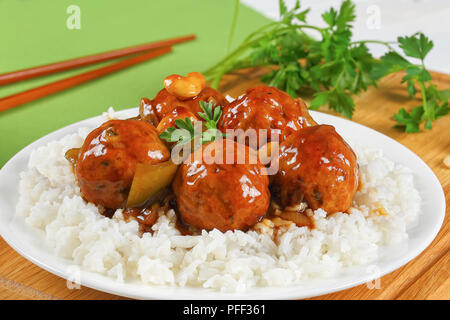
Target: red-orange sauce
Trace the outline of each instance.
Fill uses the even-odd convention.
[[[152,232],[152,227],[156,222],[159,216],[159,212],[163,209],[158,206],[153,206],[149,208],[127,208],[123,210],[123,216],[126,221],[130,221],[130,219],[136,220],[139,224],[141,232]]]

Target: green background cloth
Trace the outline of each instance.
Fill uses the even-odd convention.
[[[66,125],[101,114],[110,106],[117,110],[138,106],[141,97],[152,98],[162,87],[162,81],[169,73],[185,74],[192,71],[204,71],[224,56],[234,9],[235,0],[142,0],[124,1],[90,0],[10,0],[0,2],[0,73],[12,71],[158,40],[191,34],[197,34],[197,40],[174,46],[173,53],[151,60],[59,93],[4,112],[0,112],[0,167],[19,150],[40,137]],[[83,68],[0,87],[0,98],[111,63],[107,62]],[[268,22],[266,18],[246,7],[241,5],[233,43],[237,45],[251,31]],[[71,4],[79,5],[81,13],[81,29],[68,30],[66,22],[70,15],[66,11]]]

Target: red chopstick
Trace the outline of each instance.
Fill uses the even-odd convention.
[[[171,52],[171,47],[163,47],[165,48],[158,49],[120,61],[98,69],[90,71],[71,77],[38,87],[3,98],[0,99],[0,112],[38,99],[61,91],[114,72],[128,67],[162,55]]]
[[[133,54],[170,46],[195,39],[195,34],[186,36],[163,40],[131,47],[129,47],[111,51],[73,59],[54,63],[2,74],[0,74],[0,85],[9,84],[27,79],[59,72],[93,64]]]

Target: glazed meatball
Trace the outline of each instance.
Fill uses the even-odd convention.
[[[195,151],[179,168],[172,186],[175,193],[178,212],[186,223],[199,229],[211,230],[215,228],[222,231],[239,229],[245,230],[257,223],[265,214],[268,209],[270,196],[268,186],[269,182],[268,177],[265,173],[265,167],[257,161],[254,150],[230,140],[224,139],[207,144]],[[239,161],[239,155],[247,155]]]
[[[350,206],[358,185],[359,177],[357,159],[355,154],[351,148],[335,130],[333,126],[324,125],[311,126],[289,136],[285,141],[280,144],[279,169],[271,184],[271,190],[274,197],[283,206],[295,205],[305,200],[312,209],[322,208],[329,214],[346,211]]]
[[[122,207],[126,201],[134,175],[137,163],[143,163],[154,164],[168,160],[170,156],[170,152],[158,136],[156,129],[149,123],[139,120],[111,120],[103,124],[88,135],[81,148],[75,170],[76,176],[84,199],[95,204],[114,209]]]
[[[254,129],[258,132],[259,128],[268,130],[268,137],[267,142],[271,141],[271,134],[280,133],[279,140],[283,141],[288,135],[301,129],[316,124],[309,114],[305,104],[301,99],[294,99],[286,93],[274,87],[263,86],[259,86],[254,88],[248,89],[245,95],[231,103],[223,109],[223,114],[220,123],[220,128],[224,133],[226,129],[244,129],[242,130]],[[263,145],[265,141],[257,141],[257,148]]]
[[[159,124],[154,121],[160,121],[177,107],[183,107],[195,115],[199,112],[202,112],[199,101],[212,102],[214,106],[224,106],[229,104],[222,94],[210,87],[205,87],[200,93],[199,95],[189,99],[182,100],[171,94],[166,89],[162,89],[152,101],[146,98],[142,98],[140,105],[140,117],[144,120],[146,120],[152,123],[156,126]]]

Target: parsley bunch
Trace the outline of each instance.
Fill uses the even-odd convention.
[[[262,66],[271,67],[271,72],[262,76],[261,80],[271,86],[277,87],[285,91],[295,98],[300,90],[307,88],[313,90],[314,95],[309,107],[314,110],[327,103],[329,108],[351,119],[355,106],[352,96],[366,90],[370,86],[376,86],[376,81],[390,73],[406,69],[407,74],[403,79],[412,98],[418,87],[422,95],[422,104],[409,112],[402,108],[394,117],[399,126],[404,126],[407,132],[418,132],[420,123],[425,122],[425,128],[430,129],[432,121],[448,113],[448,91],[438,91],[431,81],[431,74],[425,69],[423,61],[426,55],[434,45],[427,37],[420,33],[407,37],[399,37],[396,43],[372,40],[362,41],[352,41],[352,24],[355,19],[355,6],[351,0],[343,1],[338,11],[333,8],[322,14],[326,27],[318,27],[305,23],[309,9],[303,10],[298,0],[292,9],[288,10],[283,0],[279,0],[280,8],[280,21],[273,22],[252,33],[233,51],[204,73],[216,89],[223,74],[244,68]],[[387,47],[390,51],[379,60],[375,59],[368,50],[367,43],[376,43]],[[393,45],[398,43],[403,52],[403,56],[394,50]],[[420,59],[419,65],[411,63],[405,57]],[[312,30],[318,37],[309,36],[304,30]]]

